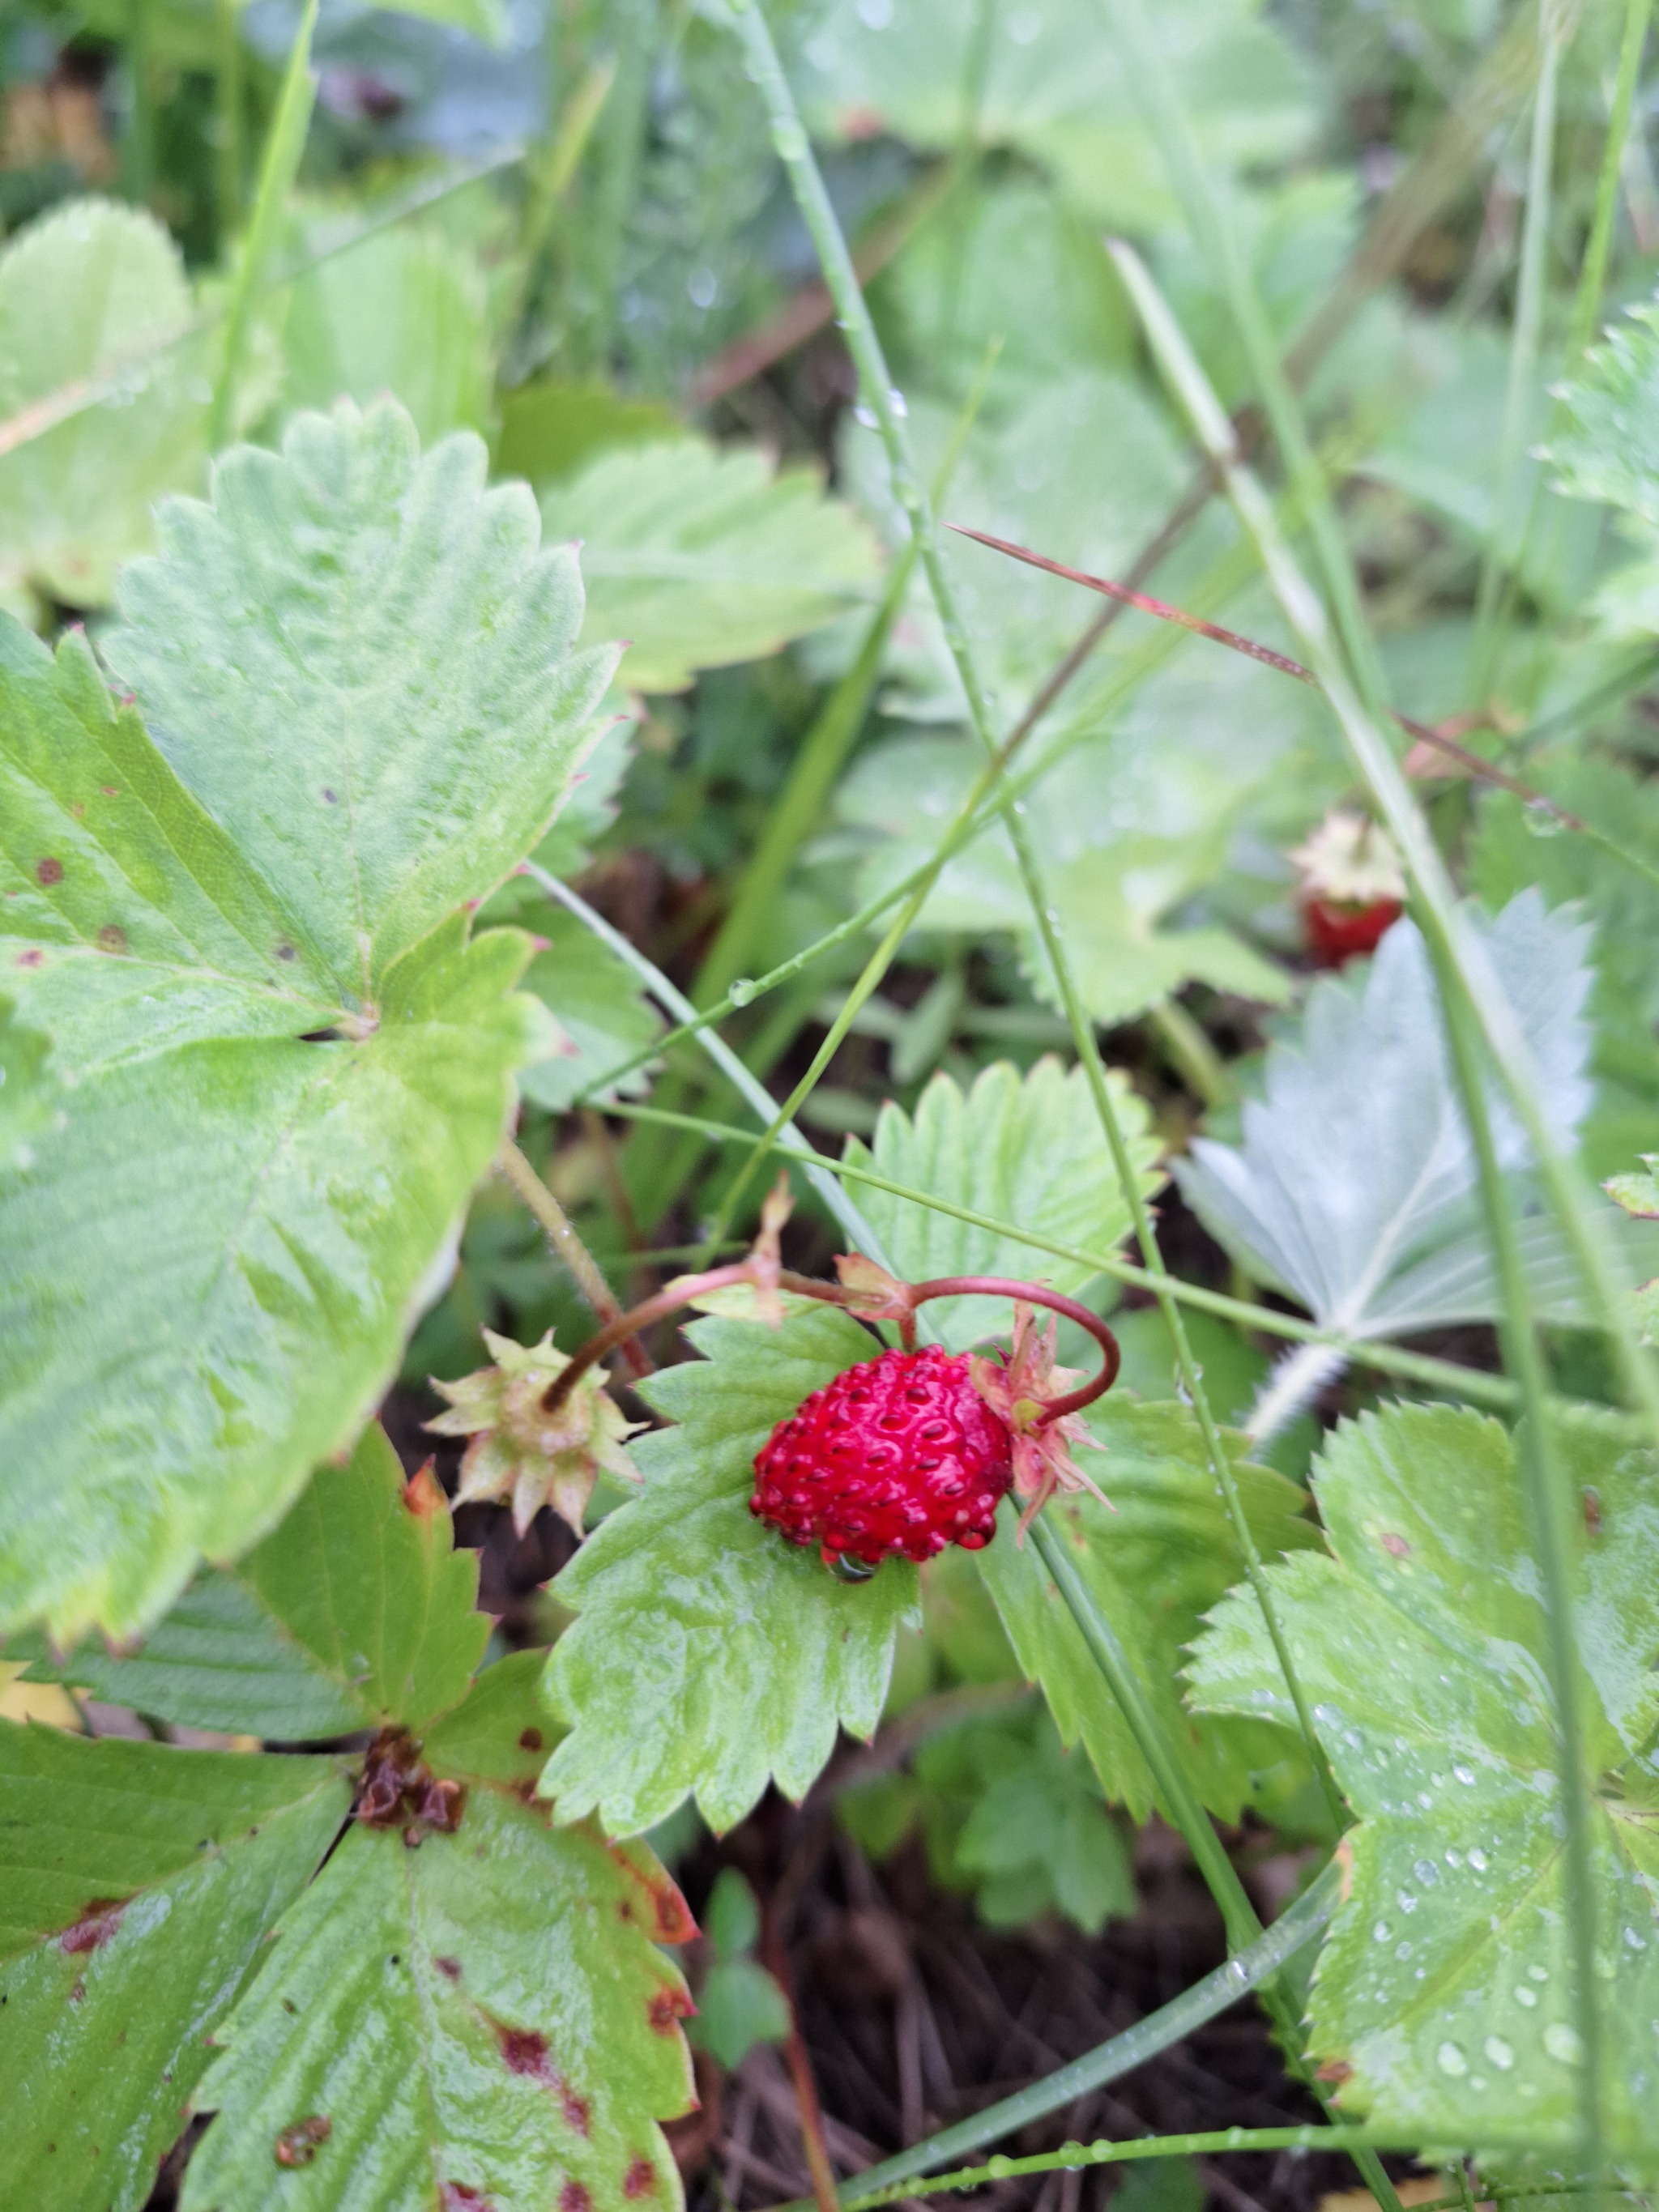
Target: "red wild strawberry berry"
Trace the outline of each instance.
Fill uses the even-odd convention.
[[[967,1355],[951,1356],[935,1345],[911,1353],[890,1349],[842,1373],[779,1424],[757,1456],[750,1510],[798,1545],[817,1544],[828,1565],[848,1558],[873,1566],[890,1555],[924,1562],[953,1541],[969,1549],[982,1548],[993,1536],[996,1507],[1012,1480],[1012,1439],[1006,1425],[973,1387]]]
[[[1387,896],[1363,902],[1340,900],[1304,894],[1300,906],[1310,949],[1323,966],[1341,966],[1350,958],[1370,954],[1402,912],[1402,902]]]

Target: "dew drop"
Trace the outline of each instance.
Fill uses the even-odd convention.
[[[1401,1910],[1408,1914],[1415,1910],[1419,1901],[1415,1893],[1401,1887],[1396,1893],[1396,1901]]]
[[[1373,1931],[1374,1939],[1380,1942],[1387,1942],[1392,1935],[1390,1925],[1384,1920],[1379,1919],[1375,1924]]]
[[[758,987],[751,978],[741,977],[732,981],[728,988],[728,996],[734,1007],[743,1007],[750,1004],[758,994]]]
[[[1486,2039],[1483,2047],[1486,2058],[1498,2070],[1506,2072],[1513,2067],[1515,2055],[1512,2046],[1502,2038],[1493,2035]]]
[[[1534,1964],[1528,1968],[1528,1978],[1537,1983],[1542,1984],[1549,1979],[1549,1970],[1540,1964]]]
[[[1566,2023],[1554,2022],[1546,2027],[1542,2039],[1545,2050],[1549,2055],[1563,2063],[1577,2066],[1583,2063],[1583,2047],[1577,2032]]]
[[[1460,2077],[1467,2074],[1468,2069],[1467,2058],[1460,2046],[1453,2041],[1446,2040],[1441,2043],[1436,2053],[1437,2063],[1441,2071],[1449,2076]]]
[[[1480,1848],[1477,1846],[1471,1848],[1468,1854],[1468,1865],[1476,1871],[1482,1873],[1487,1870],[1488,1862],[1486,1855]]]
[[[908,404],[902,392],[896,388],[891,388],[888,395],[890,405],[894,415],[901,419],[908,417]]]
[[[1527,2009],[1535,2008],[1539,2002],[1536,1990],[1523,1984],[1518,1985],[1514,1992],[1516,2002]]]
[[[854,421],[865,428],[873,429],[878,427],[878,416],[872,408],[861,403],[854,407]]]

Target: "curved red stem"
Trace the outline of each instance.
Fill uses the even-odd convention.
[[[973,1275],[937,1279],[911,1287],[912,1310],[937,1297],[963,1295],[1002,1296],[1050,1310],[1075,1322],[1093,1337],[1103,1351],[1103,1365],[1098,1374],[1082,1387],[1060,1398],[1046,1401],[1039,1428],[1088,1406],[1112,1387],[1121,1370],[1121,1351],[1114,1334],[1101,1318],[1074,1299],[1040,1285],[1002,1277]]]

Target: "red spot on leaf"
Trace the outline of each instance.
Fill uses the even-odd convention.
[[[611,1844],[606,1846],[618,1871],[635,1885],[649,1905],[654,1941],[674,1945],[687,1941],[697,1933],[695,1921],[676,1883],[662,1867],[641,1848]],[[631,1913],[623,1912],[623,1918],[632,1917]]]
[[[481,2192],[465,2184],[447,2182],[441,2185],[441,2203],[443,2212],[464,2212],[464,2208],[477,2208],[477,2212],[489,2212],[489,2202]]]
[[[452,1956],[438,1955],[434,1959],[434,1964],[440,1972],[453,1982],[459,1983],[462,1978],[462,1968],[459,1961]]]
[[[44,962],[44,953],[40,948],[31,947],[24,950],[16,957],[15,966],[25,969],[33,969],[40,967]]]
[[[661,1988],[653,1994],[647,2007],[647,2019],[653,2031],[660,2034],[672,2033],[678,2021],[690,2014],[695,2009],[688,1995],[683,1990],[672,1988]]]
[[[106,797],[113,799],[120,795],[118,787],[106,785],[100,787],[100,793]]]
[[[495,2030],[504,2061],[510,2072],[538,2080],[549,2088],[558,2086],[559,2077],[550,2061],[546,2039],[537,2031],[514,2029],[497,2023]]]
[[[1382,1536],[1382,1540],[1384,1549],[1394,1558],[1404,1558],[1410,1554],[1412,1547],[1405,1538],[1398,1534],[1388,1533]]]
[[[572,2179],[565,2183],[561,2191],[559,2200],[559,2212],[592,2212],[592,2200],[590,2192],[581,2182]]]
[[[655,2191],[658,2178],[656,2170],[650,2161],[641,2155],[635,2154],[623,2181],[623,2192],[627,2198],[635,2199]]]
[[[527,1726],[520,1734],[518,1740],[520,1747],[529,1751],[538,1751],[543,1748],[544,1738],[540,1729]]]
[[[69,1992],[69,2002],[78,2004],[84,1999],[86,1993],[86,1986],[84,1978],[78,1975]]]
[[[112,1938],[118,1929],[125,1905],[123,1901],[97,1899],[90,1901],[81,1917],[63,1930],[58,1938],[60,1948],[68,1955],[79,1955],[92,1953]]]
[[[273,2154],[277,2165],[286,2168],[305,2167],[313,2162],[319,2147],[329,2140],[331,2134],[331,2122],[327,2117],[313,2115],[283,2128],[276,2139]]]
[[[41,885],[48,887],[56,885],[63,880],[64,872],[61,860],[53,856],[45,856],[37,862],[34,872],[38,881]]]
[[[118,924],[108,923],[100,927],[96,933],[96,944],[101,951],[112,955],[124,955],[129,951],[129,941],[125,932]]]
[[[538,2031],[515,2029],[499,2022],[492,2022],[505,2063],[513,2073],[535,2080],[559,2097],[566,2122],[586,2138],[592,2129],[590,2101],[575,2091],[553,2064],[545,2038]]]

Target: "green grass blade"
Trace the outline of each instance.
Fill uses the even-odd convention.
[[[210,417],[210,452],[216,453],[224,446],[230,433],[236,383],[251,331],[253,306],[278,236],[288,197],[298,169],[315,100],[317,79],[311,67],[311,47],[319,0],[306,0],[264,149],[257,193],[240,261],[233,277],[226,314],[223,349]]]

